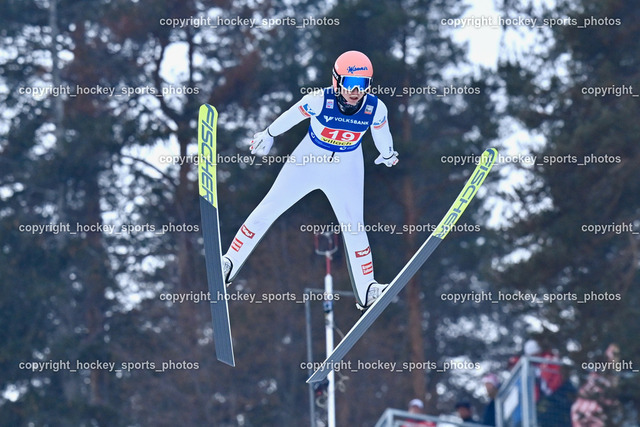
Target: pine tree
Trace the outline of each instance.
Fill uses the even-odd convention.
[[[576,361],[588,361],[614,341],[621,346],[623,359],[633,359],[639,352],[632,319],[638,316],[638,215],[639,211],[638,182],[633,177],[640,159],[636,140],[638,105],[633,95],[638,77],[638,27],[635,20],[640,12],[639,6],[616,1],[594,3],[566,0],[557,10],[548,12],[550,16],[575,19],[574,24],[552,27],[544,32],[553,41],[546,52],[529,61],[507,61],[500,67],[509,92],[511,112],[530,130],[544,135],[546,142],[536,153],[538,159],[531,185],[518,191],[521,203],[531,208],[507,230],[507,253],[523,249],[527,255],[523,261],[503,263],[502,286],[535,291],[551,296],[565,296],[565,300],[527,309],[554,330],[547,338],[553,346]],[[633,391],[626,396],[637,403],[638,393]]]

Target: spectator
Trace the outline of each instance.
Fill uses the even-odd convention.
[[[410,401],[409,404],[408,408],[408,412],[416,414],[424,414],[424,405],[422,401],[421,400],[416,398]]]
[[[483,424],[489,426],[496,426],[495,411],[495,399],[497,395],[500,386],[500,382],[498,377],[496,374],[490,373],[483,378],[483,382],[490,400],[489,404],[486,406],[485,411],[483,417]]]
[[[525,345],[525,354],[530,356],[548,360],[548,363],[542,362],[531,363],[535,370],[535,396],[537,419],[539,425],[547,427],[568,427],[571,423],[571,405],[575,397],[575,388],[563,373],[563,366],[556,352],[549,350],[543,351],[535,340],[529,340]]]
[[[554,393],[564,382],[560,361],[555,352],[548,350],[544,352],[538,342],[534,339],[530,339],[524,343],[523,352],[524,356],[547,359],[552,363],[531,362],[535,370],[536,379],[535,383],[534,396],[535,402],[539,401],[542,395],[548,396]],[[521,356],[515,356],[509,359],[509,365],[510,369],[516,365]]]
[[[425,415],[424,410],[424,405],[422,400],[415,398],[410,401],[408,407],[408,412],[412,414],[421,415]],[[418,421],[409,421],[404,423],[401,427],[436,427],[436,423],[431,421],[420,420]]]
[[[533,400],[535,404],[538,425],[546,427],[567,427],[571,425],[571,407],[575,394],[575,388],[563,373],[563,367],[557,352],[543,349],[536,340],[532,339],[525,342],[523,349],[524,356],[547,360],[548,362],[536,360],[530,364],[534,377]],[[512,368],[519,360],[521,356],[514,356],[508,361]],[[513,419],[521,420],[522,415],[519,408]]]
[[[476,419],[473,416],[471,404],[467,401],[460,401],[456,403],[455,408],[459,416],[463,422],[468,423],[478,423]]]
[[[618,384],[618,378],[610,373],[602,373],[592,372],[589,376],[586,382],[580,389],[576,400],[571,407],[571,417],[572,427],[602,427],[612,424],[620,407],[620,403],[615,396],[615,389]],[[619,362],[619,347],[615,344],[610,344],[605,353],[607,362]]]

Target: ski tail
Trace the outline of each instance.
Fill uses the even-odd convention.
[[[198,177],[201,214],[208,287],[211,297],[211,309],[215,347],[218,360],[231,366],[235,366],[227,298],[221,259],[222,254],[219,224],[216,171],[216,155],[217,126],[218,112],[212,105],[204,104],[199,108],[198,123]]]
[[[498,152],[493,148],[489,148],[482,155],[478,165],[449,210],[433,232],[398,274],[383,293],[359,319],[338,345],[333,352],[308,379],[307,383],[323,381],[334,368],[339,367],[342,359],[405,286],[435,250],[458,220],[481,186],[496,160]]]

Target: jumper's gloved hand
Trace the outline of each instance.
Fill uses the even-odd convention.
[[[391,167],[397,164],[399,160],[397,156],[398,156],[398,152],[395,150],[392,154],[387,157],[383,157],[381,153],[374,162],[376,165],[379,164],[384,164],[388,167]]]
[[[273,145],[274,139],[269,133],[268,128],[261,132],[256,133],[252,139],[250,149],[252,154],[262,156],[267,155]]]

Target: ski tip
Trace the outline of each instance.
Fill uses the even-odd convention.
[[[205,103],[203,104],[201,104],[199,108],[199,112],[202,113],[204,112],[205,114],[209,111],[213,112],[217,117],[218,114],[217,109],[213,106],[209,104]]]
[[[481,156],[480,163],[485,166],[492,166],[495,162],[497,158],[498,154],[498,150],[495,148],[491,147],[491,148],[486,149]]]
[[[454,203],[433,232],[432,236],[441,240],[444,239],[463,213],[468,205],[475,196],[478,190],[491,170],[497,159],[499,151],[495,148],[489,148],[484,151],[480,157],[479,162]]]

